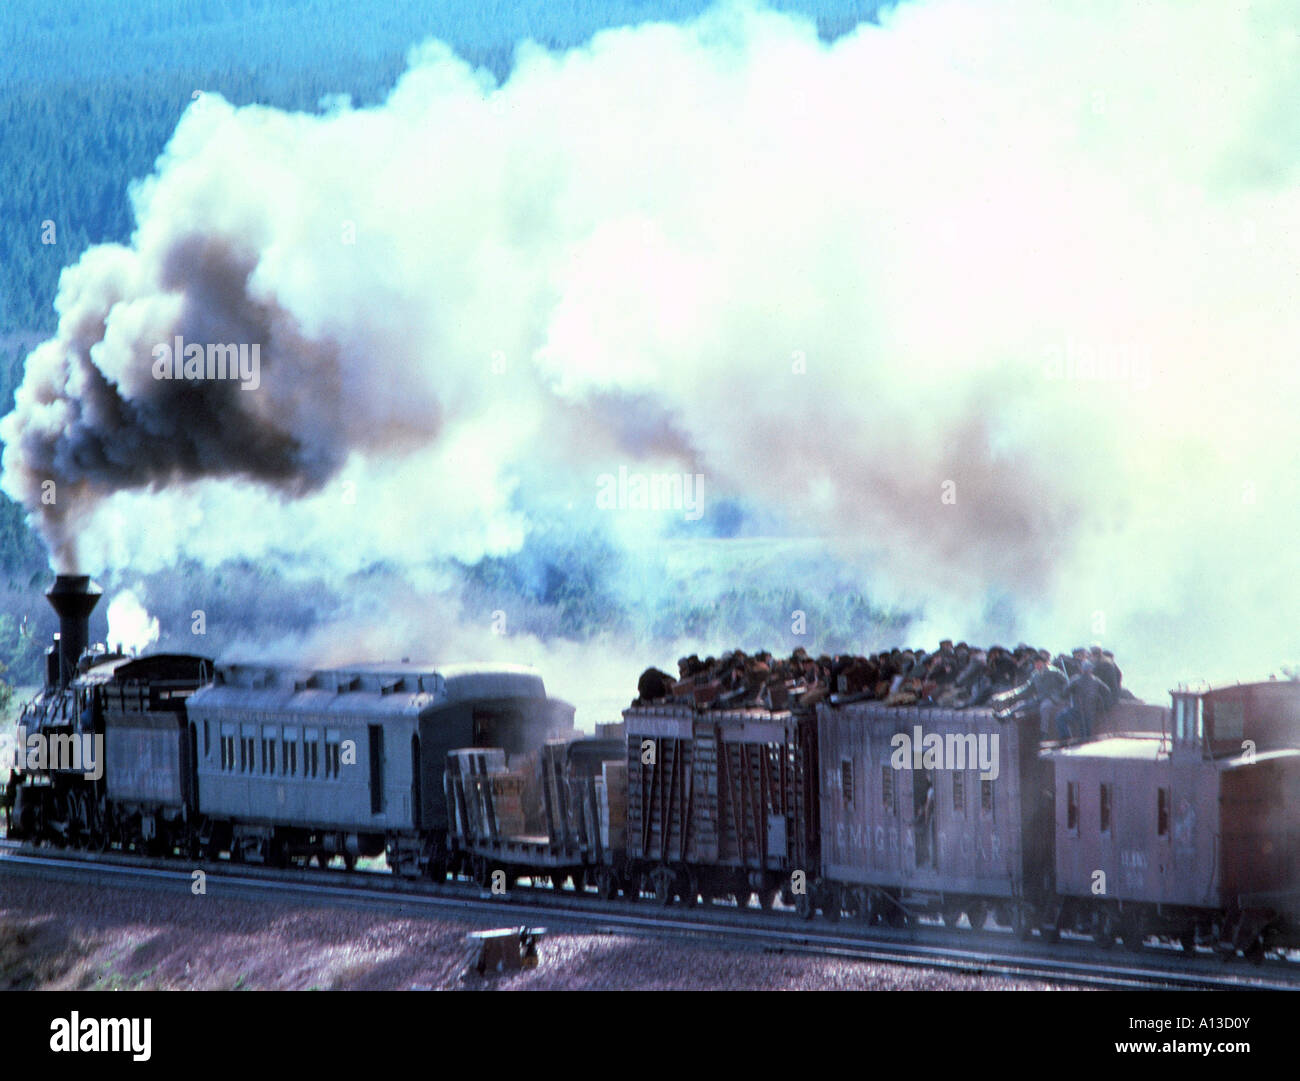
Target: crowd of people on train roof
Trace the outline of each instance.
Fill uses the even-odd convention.
[[[1111,652],[1096,644],[1053,657],[1048,651],[1022,643],[1011,649],[996,645],[984,649],[945,639],[935,651],[897,648],[864,656],[847,654],[812,656],[800,646],[787,658],[777,658],[765,650],[750,655],[738,650],[702,660],[695,654],[678,660],[678,678],[653,667],[642,673],[634,706],[675,703],[713,709],[788,709],[797,702],[806,707],[828,698],[833,704],[877,700],[888,706],[938,707],[947,709],[992,708],[1000,719],[1038,713],[1044,736],[1090,735],[1093,720],[1121,698],[1133,696],[1122,686],[1122,674]]]

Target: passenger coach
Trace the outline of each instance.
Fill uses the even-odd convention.
[[[189,713],[198,744],[198,788],[204,849],[211,858],[226,850],[235,858],[281,863],[290,858],[315,857],[323,866],[337,853],[350,868],[358,857],[385,854],[395,872],[413,876],[423,866],[436,876],[445,870],[447,814],[442,778],[446,754],[455,748],[490,745],[521,753],[539,746],[549,737],[573,732],[573,707],[547,697],[540,675],[522,666],[461,666],[432,668],[406,664],[363,666],[313,671],[258,665],[219,665],[213,681],[190,698]]]

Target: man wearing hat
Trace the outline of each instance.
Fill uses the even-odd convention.
[[[1094,675],[1091,661],[1085,659],[1080,666],[1080,673],[1069,681],[1065,689],[1071,703],[1070,707],[1057,714],[1057,725],[1063,740],[1070,740],[1073,728],[1077,725],[1082,739],[1086,741],[1091,738],[1094,720],[1110,708],[1112,701],[1108,686]]]

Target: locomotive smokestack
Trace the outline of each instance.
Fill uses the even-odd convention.
[[[59,574],[45,596],[59,617],[60,629],[57,650],[58,686],[65,685],[75,677],[78,661],[89,642],[89,617],[101,597],[100,589],[91,583],[88,575],[75,575]]]

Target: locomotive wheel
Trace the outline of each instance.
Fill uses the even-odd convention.
[[[984,931],[988,915],[987,906],[978,901],[966,907],[965,912],[972,931]]]
[[[356,865],[356,858],[352,853],[346,852],[342,856],[345,869],[350,872],[354,870]]]
[[[780,893],[779,889],[769,889],[760,889],[757,893],[760,908],[764,911],[771,911]]]
[[[87,829],[87,802],[81,794],[75,793],[69,798],[69,838],[70,846],[77,849],[83,849],[88,847]]]
[[[942,910],[942,914],[945,927],[949,929],[955,929],[964,911],[961,905],[955,904],[946,905]]]
[[[1182,931],[1179,937],[1179,943],[1184,953],[1189,956],[1195,955],[1196,951],[1196,932],[1194,927],[1189,927]]]

